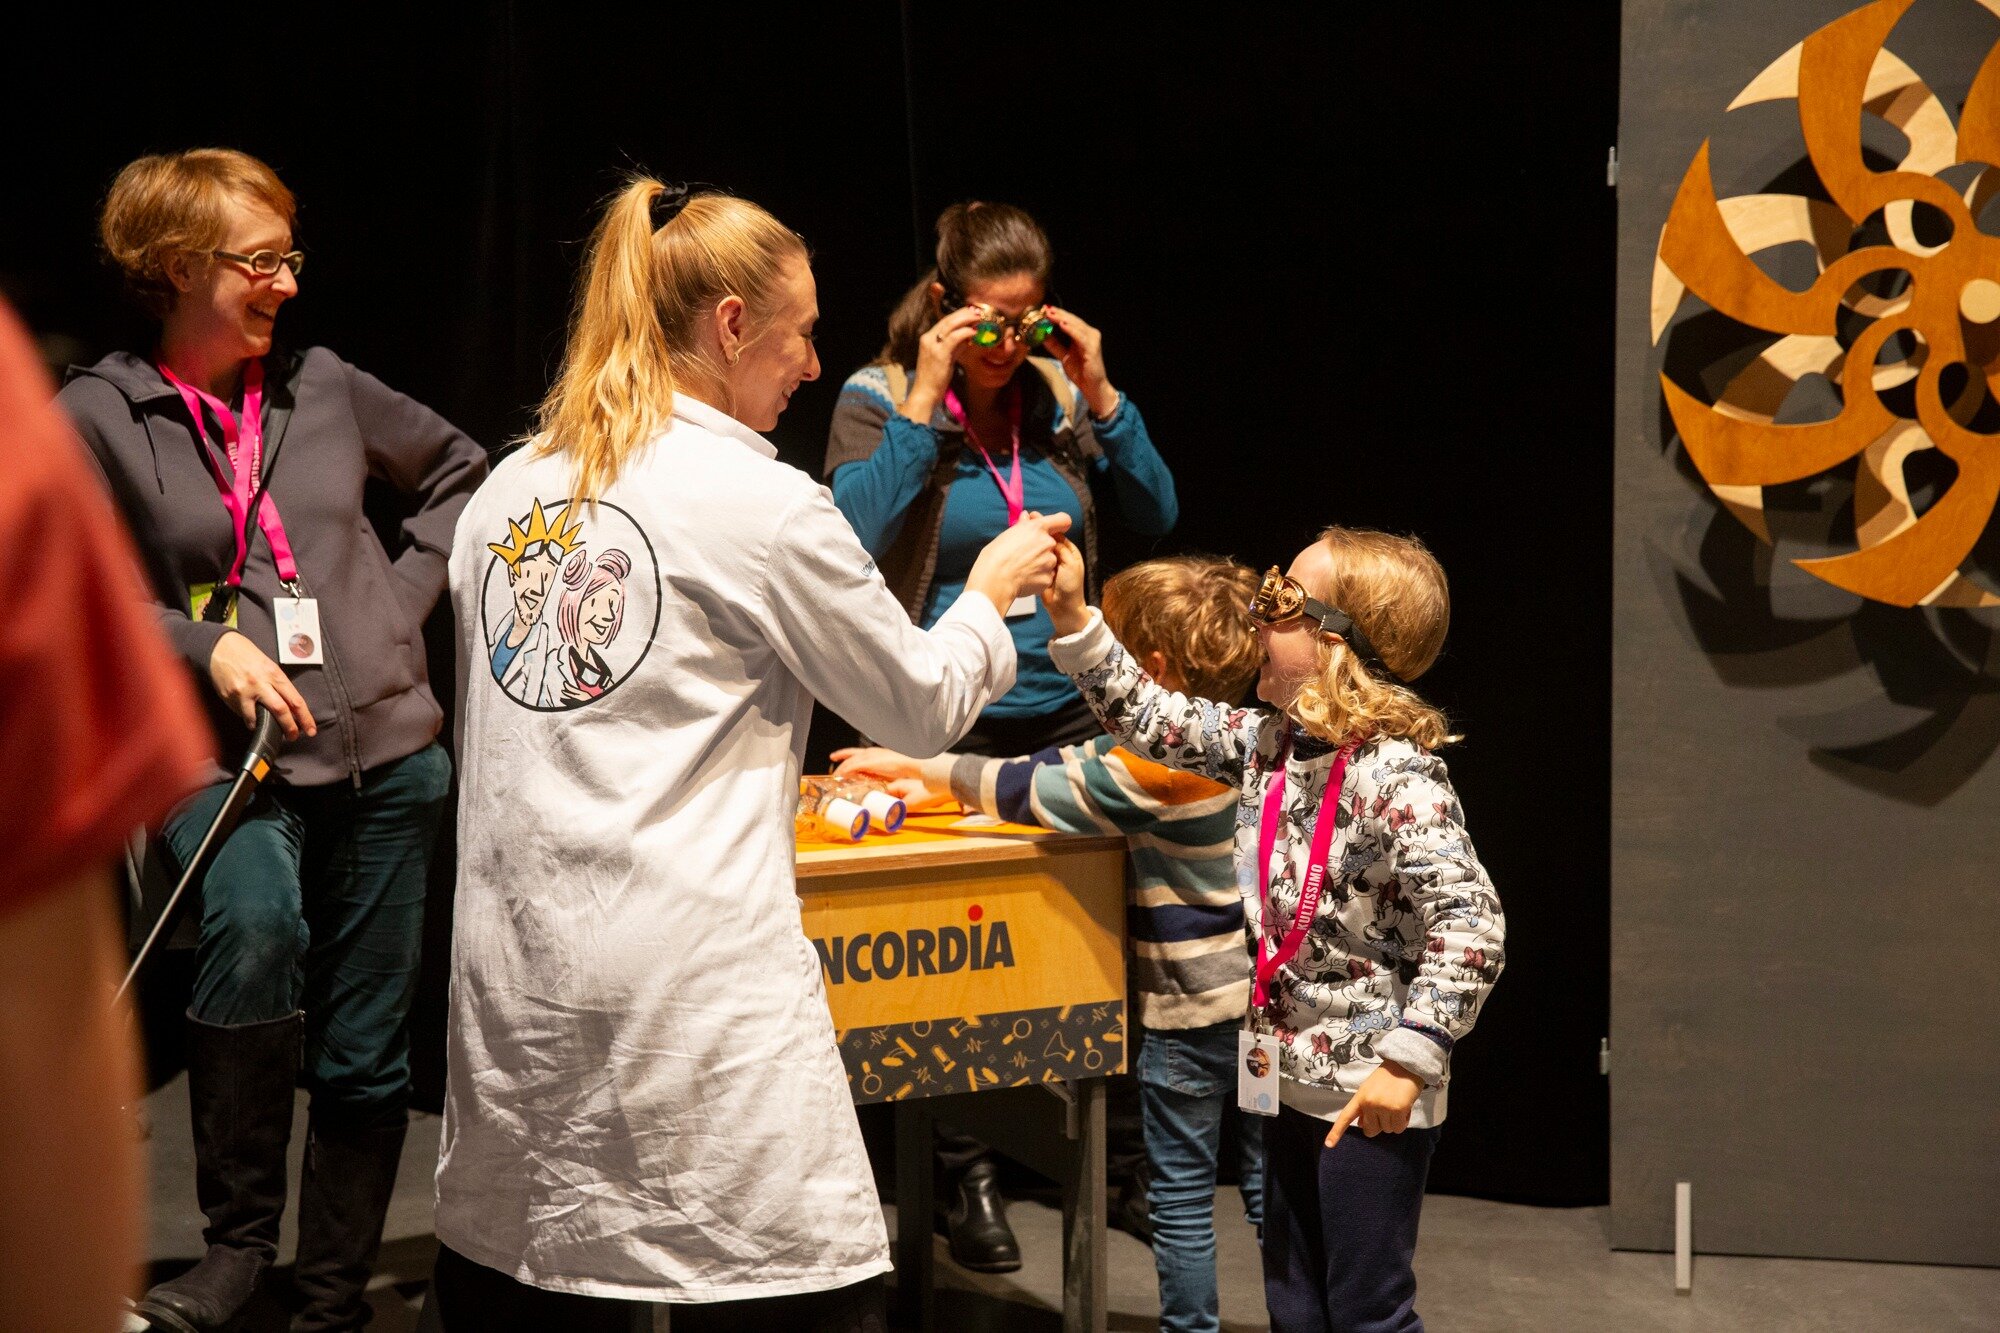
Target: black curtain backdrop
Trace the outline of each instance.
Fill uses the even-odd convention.
[[[1416,533],[1436,549],[1455,586],[1447,654],[1424,684],[1468,736],[1450,755],[1476,841],[1509,906],[1511,964],[1475,1035],[1457,1052],[1450,1121],[1433,1170],[1433,1188],[1529,1202],[1595,1204],[1607,1198],[1607,1110],[1597,1046],[1607,1027],[1610,454],[1613,198],[1603,174],[1616,114],[1617,7],[1544,28],[1516,9],[1269,7],[1196,21],[1155,9],[903,6],[874,1],[833,7],[468,5],[449,26],[404,8],[345,6],[274,26],[245,16],[73,29],[59,46],[14,45],[5,86],[8,202],[0,211],[0,283],[59,364],[146,340],[94,251],[94,213],[115,170],[136,154],[206,144],[239,146],[270,161],[299,195],[308,273],[281,326],[288,342],[324,342],[497,448],[521,432],[558,359],[573,277],[596,207],[628,168],[723,185],[768,207],[812,243],[822,309],[824,381],[802,391],[774,436],[785,459],[817,474],[839,381],[879,347],[885,314],[916,273],[938,210],[961,198],[1004,199],[1032,210],[1055,240],[1059,298],[1104,330],[1112,377],[1143,409],[1183,496],[1180,528],[1156,544],[1105,531],[1106,571],[1151,554],[1197,549],[1282,564],[1330,521]],[[420,1101],[440,1096],[449,863],[440,866],[426,984],[416,1024]],[[449,690],[449,626],[433,622],[434,677]],[[825,716],[812,734],[815,758],[852,733]]]

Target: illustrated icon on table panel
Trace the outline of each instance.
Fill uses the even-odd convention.
[[[481,605],[491,678],[513,701],[538,711],[565,711],[586,706],[609,693],[635,669],[652,643],[660,609],[658,569],[651,544],[628,512],[605,502],[585,506],[572,518],[570,501],[535,499],[526,514],[507,520],[506,531],[487,543],[492,555],[482,589]]]
[[[1791,563],[1827,584],[1892,607],[2000,607],[2000,582],[1974,558],[2000,497],[2000,42],[1987,49],[1957,117],[1887,43],[1915,0],[1877,0],[1833,21],[1781,56],[1747,85],[1726,110],[1794,101],[1806,157],[1754,192],[1719,198],[1711,168],[1714,140],[1704,141],[1682,179],[1658,245],[1651,301],[1651,339],[1667,356],[1659,378],[1663,402],[1688,459],[1719,502],[1766,546],[1780,546],[1776,527],[1806,506],[1801,487],[1839,495],[1842,518],[1806,534],[1831,553],[1794,558]]]

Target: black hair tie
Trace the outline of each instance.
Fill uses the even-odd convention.
[[[655,229],[663,227],[673,220],[682,211],[694,194],[688,183],[664,185],[661,192],[654,197],[651,204],[651,220]]]
[[[656,230],[671,221],[696,197],[708,194],[732,195],[731,190],[708,182],[684,181],[673,184],[664,184],[661,193],[655,196],[651,206],[651,219]]]

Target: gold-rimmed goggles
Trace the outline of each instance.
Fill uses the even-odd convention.
[[[995,346],[1010,332],[1018,342],[1030,349],[1039,348],[1055,331],[1055,325],[1041,307],[1032,307],[1011,321],[991,307],[981,306],[986,317],[976,324],[972,341],[979,347]]]
[[[1338,636],[1373,670],[1396,680],[1401,680],[1382,660],[1367,638],[1344,612],[1309,596],[1300,581],[1284,574],[1275,564],[1265,574],[1258,590],[1246,610],[1255,623],[1275,627],[1303,617],[1315,622],[1319,632]]]
[[[1322,628],[1339,632],[1330,622],[1336,619],[1344,622],[1348,619],[1333,608],[1308,596],[1300,582],[1286,575],[1275,564],[1267,571],[1257,592],[1253,597],[1247,609],[1253,620],[1266,625],[1277,625],[1305,615],[1318,620]]]
[[[971,307],[981,313],[981,319],[975,324],[971,342],[977,347],[993,347],[1010,335],[1023,346],[1031,350],[1039,348],[1058,330],[1042,305],[1030,307],[1017,316],[1009,317],[994,307],[980,302],[971,302]],[[953,292],[947,291],[941,303],[942,311],[947,314],[969,303]]]

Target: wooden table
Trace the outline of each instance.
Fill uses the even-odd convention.
[[[1078,836],[966,818],[954,809],[909,818],[902,833],[849,845],[800,842],[797,861],[804,925],[821,959],[837,1035],[855,1101],[896,1103],[897,1321],[933,1330],[933,1129],[941,1119],[1061,1182],[1064,1214],[1064,1328],[1079,1333],[1105,1329],[1107,1300],[1104,1077],[1126,1069],[1125,842],[1121,836]]]

